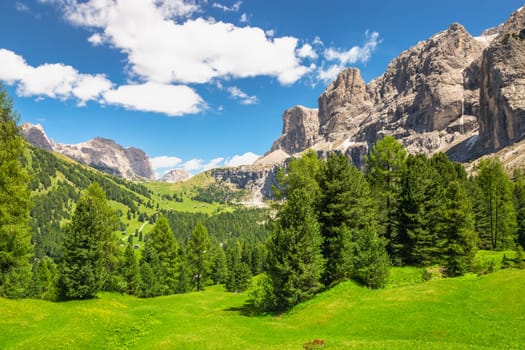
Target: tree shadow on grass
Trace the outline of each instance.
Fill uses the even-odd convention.
[[[247,301],[249,302],[245,302],[242,306],[235,306],[223,309],[223,311],[232,312],[236,312],[243,316],[248,317],[255,317],[260,316],[273,315],[273,313],[262,311],[254,306],[254,305],[251,301]]]

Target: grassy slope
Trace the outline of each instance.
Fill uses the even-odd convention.
[[[55,303],[32,300],[0,300],[0,349],[138,348],[164,349],[301,349],[304,342],[317,338],[324,339],[329,349],[521,349],[525,343],[525,283],[525,270],[506,270],[479,277],[471,276],[453,279],[444,279],[410,285],[411,276],[420,272],[400,269],[393,274],[402,281],[393,281],[388,289],[370,290],[357,286],[350,282],[342,284],[298,307],[288,314],[279,316],[243,316],[241,310],[247,298],[246,294],[231,294],[223,292],[221,287],[210,287],[207,291],[145,300],[114,294],[103,294],[96,300]]]

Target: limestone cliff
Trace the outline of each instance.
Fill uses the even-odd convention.
[[[98,137],[87,142],[75,145],[59,144],[49,141],[42,126],[24,123],[21,128],[22,134],[28,142],[37,147],[50,151],[54,151],[65,155],[79,162],[116,176],[131,180],[144,179],[154,179],[155,177],[148,157],[144,151],[133,147],[125,148],[115,142],[115,141]]]

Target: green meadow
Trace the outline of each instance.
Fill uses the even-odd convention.
[[[345,282],[284,314],[278,315],[253,315],[247,305],[249,298],[247,293],[226,293],[221,286],[208,287],[204,292],[145,299],[103,292],[97,299],[65,302],[52,302],[25,299],[15,300],[0,299],[0,349],[303,349],[306,342],[321,338],[325,344],[322,349],[525,349],[525,271],[511,269],[480,276],[471,274],[463,277],[420,282],[421,269],[412,268],[394,268],[389,286],[381,290],[372,290],[359,286],[352,282]]]

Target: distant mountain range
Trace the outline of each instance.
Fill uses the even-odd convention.
[[[525,8],[520,8],[502,25],[486,30],[480,37],[473,37],[462,25],[455,23],[445,30],[403,52],[389,64],[384,74],[366,85],[357,68],[343,70],[319,97],[317,110],[296,105],[283,113],[283,132],[266,154],[252,165],[226,169],[213,169],[209,172],[219,181],[225,181],[252,192],[256,202],[271,195],[271,185],[275,181],[276,167],[283,165],[290,157],[299,155],[310,147],[324,156],[331,152],[343,152],[359,167],[363,167],[365,158],[374,143],[386,135],[393,135],[412,153],[431,154],[444,151],[452,160],[467,162],[495,152],[514,167],[520,166],[521,157],[517,154],[525,147],[525,114]],[[148,156],[141,150],[134,148],[124,148],[111,140],[99,138],[77,145],[56,144],[49,140],[40,126],[25,124],[21,128],[26,139],[35,146],[61,153],[85,164],[128,179],[155,179]],[[188,176],[175,171],[168,174],[164,180],[176,182]]]

